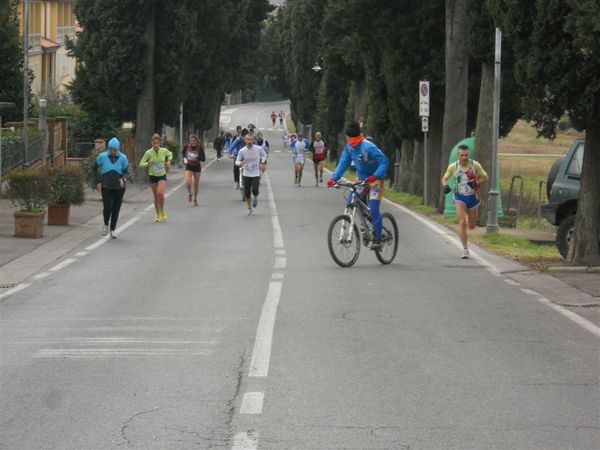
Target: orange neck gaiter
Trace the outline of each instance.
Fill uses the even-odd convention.
[[[348,137],[347,135],[346,139],[349,145],[353,147],[357,145],[364,140],[364,137],[361,133],[359,136],[353,137]]]

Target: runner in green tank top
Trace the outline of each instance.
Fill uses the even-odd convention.
[[[156,213],[155,218],[155,222],[166,221],[168,218],[164,208],[166,184],[166,174],[169,170],[172,158],[172,152],[161,146],[161,137],[157,134],[152,135],[152,148],[146,151],[140,162],[140,167],[144,168],[148,168],[150,186],[153,194]]]

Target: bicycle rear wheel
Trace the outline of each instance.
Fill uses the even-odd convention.
[[[352,228],[349,217],[345,215],[339,215],[333,219],[329,226],[328,235],[328,248],[333,259],[340,267],[349,267],[353,265],[359,257],[361,242],[356,224]]]
[[[398,247],[398,228],[394,217],[390,213],[384,212],[381,216],[383,228],[382,235],[382,247],[374,252],[381,264],[390,264],[394,259],[396,255]]]

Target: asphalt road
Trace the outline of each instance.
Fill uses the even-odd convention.
[[[598,337],[473,259],[464,261],[450,238],[434,231],[412,216],[386,203],[383,208],[394,214],[400,227],[400,247],[395,263],[383,267],[365,247],[356,265],[348,270],[337,267],[328,254],[325,236],[330,219],[343,210],[342,191],[313,186],[311,162],[307,163],[304,187],[295,188],[290,157],[281,148],[281,131],[270,129],[270,111],[290,108],[284,103],[230,107],[224,127],[254,122],[273,144],[256,214],[248,217],[238,191],[233,191],[232,160],[211,161],[203,171],[198,208],[190,206],[180,180],[171,176],[167,223],[154,223],[149,209],[123,224],[117,240],[91,240],[65,257],[63,266],[43,272],[37,282],[0,302],[1,348],[0,394],[1,402],[0,449],[580,449],[596,449],[600,440]]]

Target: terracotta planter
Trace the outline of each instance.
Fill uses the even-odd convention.
[[[47,221],[48,225],[69,225],[70,209],[70,205],[66,204],[58,204],[56,205],[52,205],[48,207],[48,219]]]
[[[15,237],[28,238],[38,238],[43,236],[44,228],[44,219],[45,211],[37,212],[17,211],[14,212],[15,222]]]

